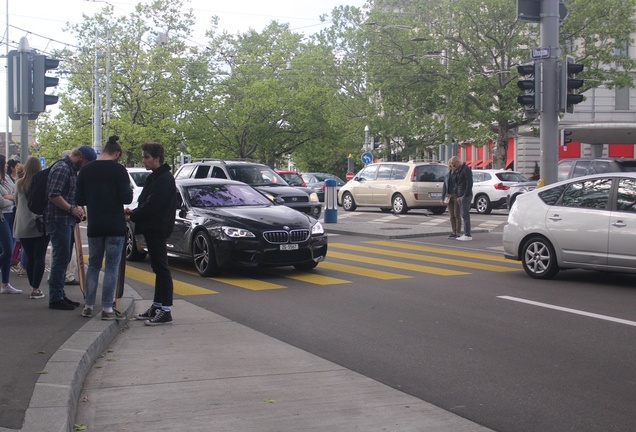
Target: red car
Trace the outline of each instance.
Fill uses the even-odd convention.
[[[306,184],[300,174],[294,171],[276,169],[275,172],[281,176],[290,186],[299,187],[306,187]]]

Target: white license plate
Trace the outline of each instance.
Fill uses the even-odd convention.
[[[441,198],[442,194],[443,193],[429,193],[429,196],[432,198]]]
[[[280,246],[280,250],[296,250],[300,247],[299,246],[298,244],[283,244],[281,245]]]

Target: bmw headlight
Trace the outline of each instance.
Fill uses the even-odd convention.
[[[226,226],[223,226],[222,229],[223,233],[228,237],[233,238],[255,238],[255,235],[250,231],[245,229]]]
[[[320,202],[316,193],[315,192],[311,192],[309,195],[309,201],[312,203],[318,203]]]
[[[311,230],[311,234],[314,235],[320,235],[324,234],[324,229],[321,223],[320,222],[316,222],[312,227]]]

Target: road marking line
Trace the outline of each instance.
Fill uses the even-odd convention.
[[[464,261],[453,258],[445,258],[418,254],[407,252],[392,251],[382,250],[374,248],[362,246],[337,243],[331,243],[329,247],[334,248],[344,249],[376,254],[389,255],[396,257],[415,260],[435,263],[467,268],[496,272],[513,272],[520,271],[520,268],[515,268],[489,264]]]
[[[405,275],[389,272],[370,269],[327,261],[325,261],[320,264],[320,268],[325,268],[331,270],[373,278],[383,280],[390,280],[412,278],[412,276]],[[329,257],[332,255],[329,252]]]
[[[338,284],[351,283],[351,281],[318,274],[309,273],[305,273],[298,271],[287,271],[280,269],[279,270],[273,269],[268,269],[268,273],[278,276],[299,281],[322,286],[327,285],[333,285]],[[322,268],[324,263],[319,264],[319,268]]]
[[[210,280],[254,291],[259,291],[268,290],[288,288],[284,286],[255,279],[247,278],[243,276],[224,276],[226,277],[221,277],[207,278]]]
[[[451,255],[455,257],[475,258],[477,259],[512,264],[512,262],[502,256],[492,255],[488,255],[480,253],[453,250],[439,247],[433,247],[399,242],[378,240],[379,241],[370,241],[364,243],[386,246],[410,250],[426,252],[431,252],[446,255]],[[450,243],[455,240],[449,240]]]
[[[393,261],[382,259],[353,255],[346,253],[335,252],[331,251],[329,257],[364,263],[372,265],[395,268],[414,271],[424,273],[434,274],[442,276],[450,276],[467,275],[471,273],[440,268],[436,267],[405,263],[397,261]]]
[[[636,327],[636,322],[628,320],[612,317],[584,311],[557,306],[545,303],[538,302],[514,297],[508,296],[498,296],[498,298],[519,302],[537,306],[561,311],[579,315],[581,315],[599,319],[613,322],[632,326]]]
[[[219,294],[218,292],[213,290],[204,288],[176,280],[173,280],[174,292],[177,294],[185,296],[194,295]],[[135,268],[136,267],[127,266],[125,276],[132,279],[154,286],[155,280],[155,275],[154,273]]]

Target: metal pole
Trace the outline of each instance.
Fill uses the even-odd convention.
[[[364,140],[365,148],[365,152],[368,152],[369,150],[369,135],[370,129],[368,125],[366,125],[364,130],[365,134],[365,142]]]
[[[101,105],[100,96],[99,71],[99,57],[101,57],[101,52],[98,39],[98,34],[96,30],[95,38],[96,48],[95,56],[94,75],[95,84],[94,87],[94,102],[93,125],[94,131],[93,136],[94,140],[93,147],[98,156],[101,154],[101,112],[100,103]]]
[[[559,0],[541,0],[541,18],[540,25],[541,47],[548,47],[550,51],[550,57],[543,60],[543,72],[541,77],[535,77],[535,79],[542,79],[542,96],[543,100],[540,118],[540,175],[546,185],[557,181],[558,148],[558,120],[558,102],[557,98],[558,86],[557,62],[561,55],[559,44]]]
[[[106,91],[105,112],[104,116],[105,124],[105,128],[106,136],[109,135],[108,131],[110,119],[111,109],[111,90],[110,83],[111,77],[110,73],[111,69],[111,53],[110,49],[111,41],[111,30],[109,27],[108,32],[106,62]]]
[[[9,33],[9,2],[10,1],[6,0],[6,30],[5,34],[6,34],[5,54],[5,58],[9,59],[8,58],[9,48],[9,40],[10,42]],[[9,114],[7,109],[5,122],[6,120],[5,139],[5,154],[7,158],[9,155],[9,129],[10,123]],[[12,89],[8,89],[8,91],[12,91]],[[24,159],[22,162],[25,163]]]
[[[29,58],[30,54],[30,49],[28,41],[26,37],[21,37],[19,44],[19,62],[20,66],[19,75],[20,82],[19,86],[20,90],[20,128],[21,132],[20,140],[21,144],[20,153],[20,158],[23,163],[28,157],[28,124],[30,112],[31,86],[31,81],[30,77],[31,71]],[[6,155],[8,158],[8,151]]]

